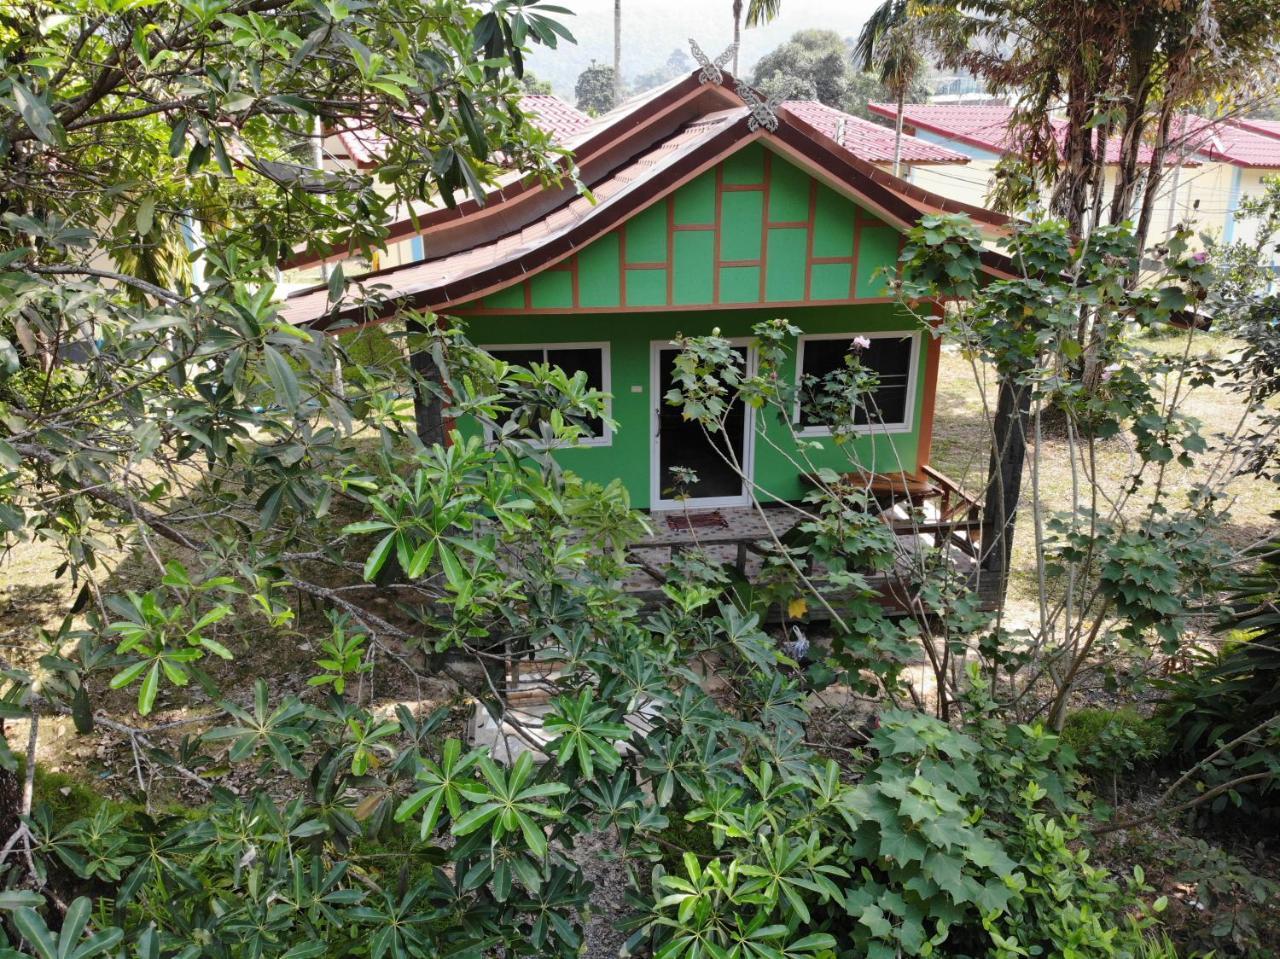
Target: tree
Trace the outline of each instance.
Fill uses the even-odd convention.
[[[1043,587],[1040,632],[1023,643],[978,608],[969,584],[945,577],[945,549],[923,549],[908,569],[874,498],[826,471],[797,512],[797,540],[772,535],[758,589],[698,555],[673,562],[656,605],[622,591],[645,526],[617,482],[602,487],[575,476],[548,453],[608,414],[607,397],[556,367],[511,365],[470,344],[461,325],[414,313],[384,325],[433,367],[434,385],[405,371],[399,355],[284,323],[273,282],[280,253],[321,237],[377,248],[393,212],[384,192],[446,203],[483,187],[498,149],[534,176],[555,176],[544,139],[519,112],[520,39],[552,45],[565,33],[534,4],[390,1],[355,9],[248,1],[212,12],[171,5],[56,8],[48,19],[0,23],[0,127],[8,147],[0,175],[0,564],[32,539],[53,547],[70,588],[51,626],[31,625],[19,660],[8,638],[0,672],[0,797],[19,807],[0,810],[0,950],[91,959],[129,949],[143,956],[582,956],[588,897],[582,835],[612,836],[633,863],[632,953],[820,956],[958,949],[977,956],[1030,950],[1099,959],[1140,949],[1149,890],[1088,866],[1071,765],[1028,693],[1049,685],[1054,719],[1085,678],[1120,677],[1119,655],[1149,656],[1179,634],[1187,596],[1213,595],[1227,560],[1208,537],[1222,490],[1176,507],[1163,482],[1168,463],[1205,452],[1196,427],[1157,386],[1163,359],[1116,351],[1129,367],[1099,399],[1066,388],[1075,434],[1090,444],[1121,430],[1136,462],[1108,514],[1077,494],[1043,552],[1062,564],[1070,601]],[[1062,377],[1082,301],[1135,324],[1160,324],[1202,290],[1202,264],[1173,247],[1157,286],[1131,290],[1119,281],[1132,235],[1101,234],[1079,255],[1061,224],[1015,224],[1004,238],[1014,276],[983,274],[984,240],[967,220],[929,215],[906,237],[896,304],[930,330],[938,314],[975,363],[1017,370],[1032,393],[1032,424]],[[781,317],[756,325],[757,367],[719,336],[684,338],[669,403],[709,432],[721,432],[737,395],[790,425],[800,393],[787,374],[798,330]],[[121,745],[134,786],[103,780],[72,813],[42,781],[36,758],[53,718]],[[831,683],[920,708],[886,709],[865,750],[840,743],[840,764],[814,750],[803,704]],[[204,283],[140,279],[115,237],[122,219],[131,245],[152,243],[155,218],[201,223]],[[316,121],[372,123],[395,159],[384,183],[360,173],[325,176],[306,163]],[[445,676],[545,760],[464,746],[448,706],[426,709],[422,687]],[[817,387],[855,476],[857,445],[841,443],[876,382],[853,355]],[[448,419],[475,419],[488,435],[426,446],[406,423],[405,385],[433,391]],[[503,694],[509,663],[538,655],[556,663],[542,724],[534,731]],[[765,623],[826,610],[831,643],[811,663],[794,660]],[[378,292],[333,269],[330,293],[381,314]],[[920,622],[887,616],[877,570],[905,592]],[[931,717],[904,669],[924,657],[939,691]],[[702,687],[708,662],[720,680],[713,696]]]
[[[746,24],[748,28],[772,21],[780,12],[782,0],[748,0],[746,7]],[[732,72],[736,77],[738,73],[742,18],[744,7],[743,0],[732,0],[733,34],[734,51]]]
[[[850,45],[834,31],[813,29],[800,31],[758,61],[752,79],[753,84],[767,94],[796,99],[813,99],[864,118],[870,118],[867,102],[893,98],[890,93],[875,75],[854,70]],[[927,96],[927,88],[916,82],[908,94],[914,99]]]
[[[594,61],[579,75],[575,86],[576,108],[594,116],[611,111],[617,103],[616,92],[618,88],[613,68],[604,64],[599,64]]]
[[[613,54],[614,104],[622,101],[622,69],[621,65],[622,51],[622,0],[614,0]]]
[[[674,48],[662,67],[636,77],[633,86],[634,91],[638,93],[651,89],[676,78],[687,75],[694,69],[694,64],[686,51],[680,48]]]
[[[854,58],[864,71],[876,70],[880,82],[893,96],[896,106],[893,171],[895,176],[900,175],[904,104],[911,89],[918,84],[926,68],[926,62],[920,48],[923,41],[922,33],[915,29],[916,21],[911,14],[911,0],[886,0],[870,17],[860,33],[854,52]]]
[[[550,95],[554,92],[551,81],[541,79],[530,71],[526,71],[521,80],[521,87],[524,92],[530,94]]]
[[[1234,111],[1271,86],[1269,75],[1280,33],[1268,2],[1252,0],[1236,4],[1169,3],[1153,0],[1083,4],[1050,0],[1026,4],[950,2],[923,6],[917,11],[946,64],[965,68],[984,80],[990,91],[1014,96],[1019,149],[1010,162],[1015,168],[997,199],[1006,206],[1018,206],[1041,185],[1051,192],[1051,209],[1082,234],[1090,224],[1124,221],[1141,186],[1141,202],[1136,220],[1140,244],[1145,245],[1169,157],[1186,138],[1173,120],[1182,111],[1217,102]],[[1120,166],[1107,202],[1103,170],[1108,140],[1120,139]],[[1061,106],[1066,122],[1057,130],[1049,113]],[[1140,163],[1142,148],[1150,147],[1150,160]]]

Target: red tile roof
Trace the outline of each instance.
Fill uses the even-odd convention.
[[[550,134],[555,141],[565,144],[592,123],[592,118],[555,96],[547,94],[528,94],[521,97],[520,106],[524,112],[531,115],[534,125]],[[360,168],[373,167],[385,157],[388,141],[378,130],[367,127],[339,127],[334,132],[350,159]]]
[[[591,117],[555,96],[548,94],[529,94],[521,97],[520,106],[523,111],[533,115],[535,125],[549,133],[558,142],[564,143],[571,139],[592,123]]]
[[[1175,121],[1173,135],[1181,140],[1187,148],[1216,161],[1240,167],[1280,169],[1280,139],[1242,127],[1233,123],[1184,114]]]
[[[781,104],[792,114],[861,159],[874,163],[893,163],[895,132],[883,126],[849,114],[815,100],[791,100]],[[903,163],[968,163],[970,158],[953,150],[904,134],[901,145],[901,159]]]
[[[1013,107],[998,105],[943,104],[905,104],[903,110],[904,122],[907,126],[926,131],[981,149],[1003,154],[1015,149],[1017,145],[1009,128]],[[897,116],[896,103],[868,103],[870,111],[891,121]],[[1110,137],[1106,146],[1106,163],[1120,162],[1122,143],[1119,137]],[[1060,143],[1065,133],[1066,120],[1051,117],[1050,122]],[[1139,163],[1148,163],[1151,158],[1151,149],[1144,145],[1139,149]],[[1194,160],[1184,160],[1184,165],[1196,165]]]

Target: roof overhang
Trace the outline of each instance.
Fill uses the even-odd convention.
[[[598,193],[595,201],[560,188],[525,187],[513,196],[501,198],[495,206],[511,212],[518,197],[527,197],[521,210],[533,218],[489,220],[483,229],[468,230],[466,219],[486,217],[489,207],[472,206],[470,216],[458,212],[438,223],[437,237],[445,236],[451,251],[420,262],[375,271],[351,282],[362,298],[330,303],[325,285],[301,291],[287,299],[283,314],[287,322],[319,330],[385,321],[403,308],[442,311],[475,301],[554,266],[755,140],[905,233],[928,213],[967,214],[994,236],[1007,231],[1011,220],[1006,216],[943,197],[909,183],[853,155],[813,127],[784,110],[778,111],[776,130],[759,129],[752,113],[735,95],[733,108],[707,112],[707,100],[691,120],[680,106],[697,100],[697,90],[686,90],[676,98],[658,98],[653,110],[664,117],[686,116],[684,123],[654,141],[650,134],[666,125],[652,126],[640,115],[615,130],[613,144],[593,143],[591,155],[619,160],[622,142],[641,149],[585,183]],[[1009,258],[993,250],[982,253],[983,270],[995,277],[1010,277],[1017,273]],[[728,92],[723,85],[706,85],[717,99]],[[482,236],[481,242],[457,247],[467,236]],[[511,224],[501,235],[494,235],[494,225]],[[649,132],[633,140],[632,133],[645,129]],[[440,224],[457,224],[451,231]]]

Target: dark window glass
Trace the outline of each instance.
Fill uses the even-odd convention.
[[[672,495],[675,467],[690,470],[697,474],[697,481],[679,492],[691,498],[737,497],[744,494],[742,478],[730,463],[743,464],[746,438],[746,405],[741,399],[735,401],[725,416],[724,431],[710,434],[696,421],[685,420],[680,409],[662,400],[675,385],[675,361],[679,351],[673,349],[660,352],[660,387],[658,391],[660,490],[665,499]],[[733,350],[740,355],[745,370],[747,347],[737,346]]]
[[[604,390],[604,351],[598,347],[574,348],[521,348],[489,349],[491,355],[506,362],[528,367],[535,363],[546,363],[561,368],[570,377],[584,371],[589,390]],[[601,419],[593,417],[583,420],[580,424],[589,436],[598,438],[604,436],[604,425]]]
[[[854,425],[880,424],[899,425],[906,422],[912,345],[911,337],[871,337],[869,347],[857,349],[850,338],[812,339],[804,341],[800,405],[800,426],[805,427],[830,427],[842,425],[832,421],[833,412],[848,408],[840,399],[840,389],[831,378],[833,373],[847,368],[847,358],[852,354],[863,368],[877,373],[878,383],[872,392],[860,396],[852,416]]]
[[[545,362],[545,351],[540,349],[502,349],[489,351],[493,357],[509,363],[527,367],[536,362]]]

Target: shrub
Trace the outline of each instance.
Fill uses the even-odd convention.
[[[1273,791],[1280,765],[1280,639],[1280,564],[1275,561],[1280,538],[1273,538],[1255,550],[1261,558],[1256,568],[1241,581],[1228,606],[1219,629],[1228,637],[1219,651],[1193,651],[1194,668],[1164,682],[1165,698],[1158,712],[1172,739],[1172,754],[1185,764],[1206,760],[1218,747],[1248,735],[1248,739],[1220,756],[1204,770],[1204,785],[1209,788],[1236,783],[1234,788],[1224,790],[1207,808],[1210,813],[1223,813],[1233,804],[1248,812],[1274,816],[1277,810]]]
[[[1061,736],[1062,745],[1070,747],[1079,761],[1081,769],[1095,782],[1110,781],[1113,802],[1116,798],[1118,773],[1153,761],[1166,753],[1170,739],[1160,720],[1141,716],[1132,706],[1116,708],[1087,707],[1070,714],[1065,721]]]

